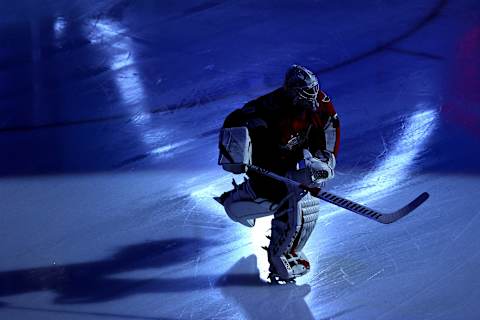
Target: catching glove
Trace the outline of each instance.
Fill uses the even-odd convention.
[[[322,151],[317,152],[315,157],[306,149],[303,150],[305,166],[310,169],[313,181],[317,183],[323,182],[332,179],[334,176],[334,170],[336,163],[334,154],[327,151],[320,152]]]

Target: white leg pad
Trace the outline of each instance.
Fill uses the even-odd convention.
[[[228,216],[234,221],[249,227],[253,227],[255,223],[255,219],[274,214],[278,206],[274,204],[266,199],[257,197],[250,185],[249,181],[245,180],[244,182],[238,185],[234,183],[234,189],[215,199],[223,205]]]
[[[305,245],[314,229],[319,213],[319,200],[309,194],[299,193],[294,190],[289,190],[295,193],[288,202],[288,208],[282,207],[275,213],[275,217],[272,221],[272,232],[270,245],[268,249],[269,261],[271,265],[271,272],[278,275],[282,279],[292,279],[305,274],[309,271],[310,267],[308,259],[301,251]]]

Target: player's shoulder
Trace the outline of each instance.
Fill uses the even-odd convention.
[[[330,96],[326,94],[323,90],[320,90],[317,98],[319,103],[330,103],[331,101],[331,100]]]
[[[257,98],[256,100],[264,102],[271,104],[275,104],[279,101],[281,101],[285,99],[285,90],[281,87],[280,87]]]
[[[261,111],[272,111],[276,110],[285,98],[285,94],[283,88],[278,88],[259,97],[246,103],[244,107],[245,110],[258,112]]]
[[[331,116],[335,114],[336,112],[334,107],[333,106],[332,101],[329,95],[322,90],[320,90],[318,94],[317,99],[319,105],[318,112],[322,114],[326,114]]]

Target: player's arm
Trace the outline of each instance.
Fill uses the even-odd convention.
[[[318,179],[328,180],[334,177],[334,171],[336,164],[336,158],[339,149],[340,131],[340,123],[338,115],[329,97],[323,92],[323,91],[319,91],[319,109],[314,118],[315,127],[311,135],[311,142],[308,150],[304,154],[306,164],[312,169],[314,176]]]
[[[319,92],[322,94],[321,100],[323,111],[324,116],[326,120],[323,126],[323,130],[324,138],[325,143],[324,150],[319,150],[315,152],[316,156],[318,152],[333,154],[334,156],[338,155],[340,136],[340,121],[337,113],[330,98],[323,91]]]

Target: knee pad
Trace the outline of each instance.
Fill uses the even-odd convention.
[[[300,232],[298,236],[298,240],[296,246],[293,250],[301,251],[310,237],[313,231],[317,221],[319,213],[320,204],[320,200],[307,193],[300,201],[302,216],[302,227]]]

